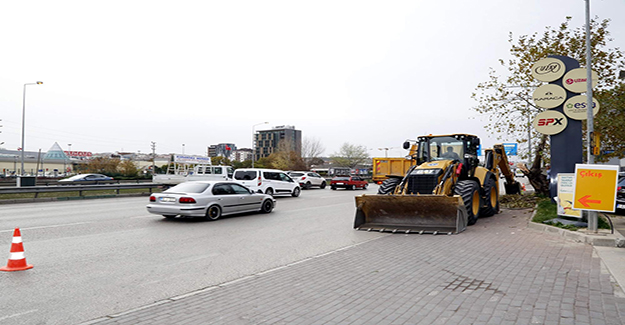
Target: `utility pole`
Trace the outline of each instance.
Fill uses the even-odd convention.
[[[156,175],[155,174],[155,155],[156,143],[153,141],[151,141],[152,155],[152,176]]]

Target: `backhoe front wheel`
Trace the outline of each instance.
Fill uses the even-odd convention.
[[[462,180],[457,183],[454,192],[457,195],[461,196],[465,207],[467,211],[468,221],[468,225],[472,225],[476,223],[479,216],[480,206],[480,187],[477,182],[470,180]]]
[[[496,180],[490,178],[485,182],[484,189],[485,199],[486,197],[485,205],[480,212],[480,217],[489,217],[495,215],[499,210],[499,199],[498,195],[499,195],[496,184]]]
[[[389,194],[393,194],[396,188],[402,180],[401,178],[389,178],[385,180],[384,180],[378,189],[378,194],[383,194],[381,195]]]

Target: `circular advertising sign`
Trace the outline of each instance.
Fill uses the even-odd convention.
[[[539,113],[536,117],[533,122],[533,127],[539,132],[544,134],[551,135],[557,134],[561,132],[565,129],[568,124],[568,121],[565,115],[557,111],[551,110]]]
[[[587,119],[587,100],[588,100],[586,95],[577,95],[567,100],[564,105],[563,110],[564,112],[569,118],[579,120],[583,120]],[[600,106],[598,101],[593,97],[593,116],[595,116],[599,110]]]
[[[564,87],[568,90],[572,92],[581,93],[587,91],[587,82],[586,84],[587,76],[587,70],[584,68],[578,68],[568,71],[564,76],[562,82]],[[598,74],[593,69],[592,74],[592,85],[593,89],[596,85],[598,80]]]
[[[533,65],[531,69],[531,73],[533,77],[540,81],[548,82],[557,80],[564,75],[566,69],[564,64],[561,60],[554,58],[545,58],[538,61]]]
[[[540,86],[534,91],[533,96],[533,100],[535,104],[540,107],[549,109],[554,108],[560,105],[565,101],[567,96],[565,89],[557,85],[553,84],[545,84]]]

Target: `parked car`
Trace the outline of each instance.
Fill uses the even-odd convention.
[[[339,176],[332,178],[330,186],[332,190],[336,190],[338,188],[343,188],[353,190],[359,188],[366,189],[368,186],[368,182],[360,177],[358,176]]]
[[[625,177],[621,177],[618,182],[617,189],[617,194],[616,209],[615,213],[622,215],[625,215]]]
[[[241,213],[259,211],[263,213],[271,213],[275,205],[275,199],[269,195],[255,192],[237,183],[217,181],[191,181],[174,186],[163,192],[151,195],[149,199],[150,203],[146,207],[148,212],[161,215],[167,218],[173,218],[177,216],[192,217],[201,217],[211,221],[217,220],[222,216]]]
[[[314,172],[304,171],[290,171],[286,173],[298,183],[302,189],[309,189],[314,186],[324,189],[327,184],[325,178]]]
[[[233,176],[233,181],[247,187],[256,192],[263,193],[273,196],[276,195],[285,194],[297,197],[301,194],[301,189],[298,183],[296,182],[288,175],[284,171],[271,169],[260,169],[252,168],[250,169],[236,169]]]
[[[115,180],[113,179],[115,178],[100,174],[79,174],[68,178],[59,180],[59,183],[72,183],[91,182],[110,181]]]

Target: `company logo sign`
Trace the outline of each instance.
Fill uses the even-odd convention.
[[[563,86],[568,90],[572,92],[581,93],[587,91],[587,70],[584,68],[579,68],[568,71],[564,76],[563,79]],[[593,89],[596,85],[598,80],[598,75],[593,69],[592,74],[592,83]]]
[[[565,115],[557,111],[550,110],[539,113],[534,120],[533,123],[534,128],[539,132],[544,134],[551,135],[557,134],[563,131],[566,127],[568,125],[568,121]]]
[[[76,151],[64,151],[65,154],[69,157],[92,157],[92,152]]]
[[[578,95],[571,98],[565,102],[563,110],[564,112],[569,118],[579,120],[583,120],[587,119],[587,96],[583,95]],[[593,116],[595,116],[599,110],[600,106],[598,101],[593,97]]]
[[[554,81],[560,78],[564,75],[566,69],[564,64],[561,60],[554,58],[545,58],[538,61],[532,66],[531,71],[533,77],[537,80],[547,82]]]
[[[548,109],[557,107],[563,103],[566,99],[566,90],[558,85],[552,84],[544,84],[539,87],[535,90],[533,94],[533,98],[535,105],[544,108]]]

